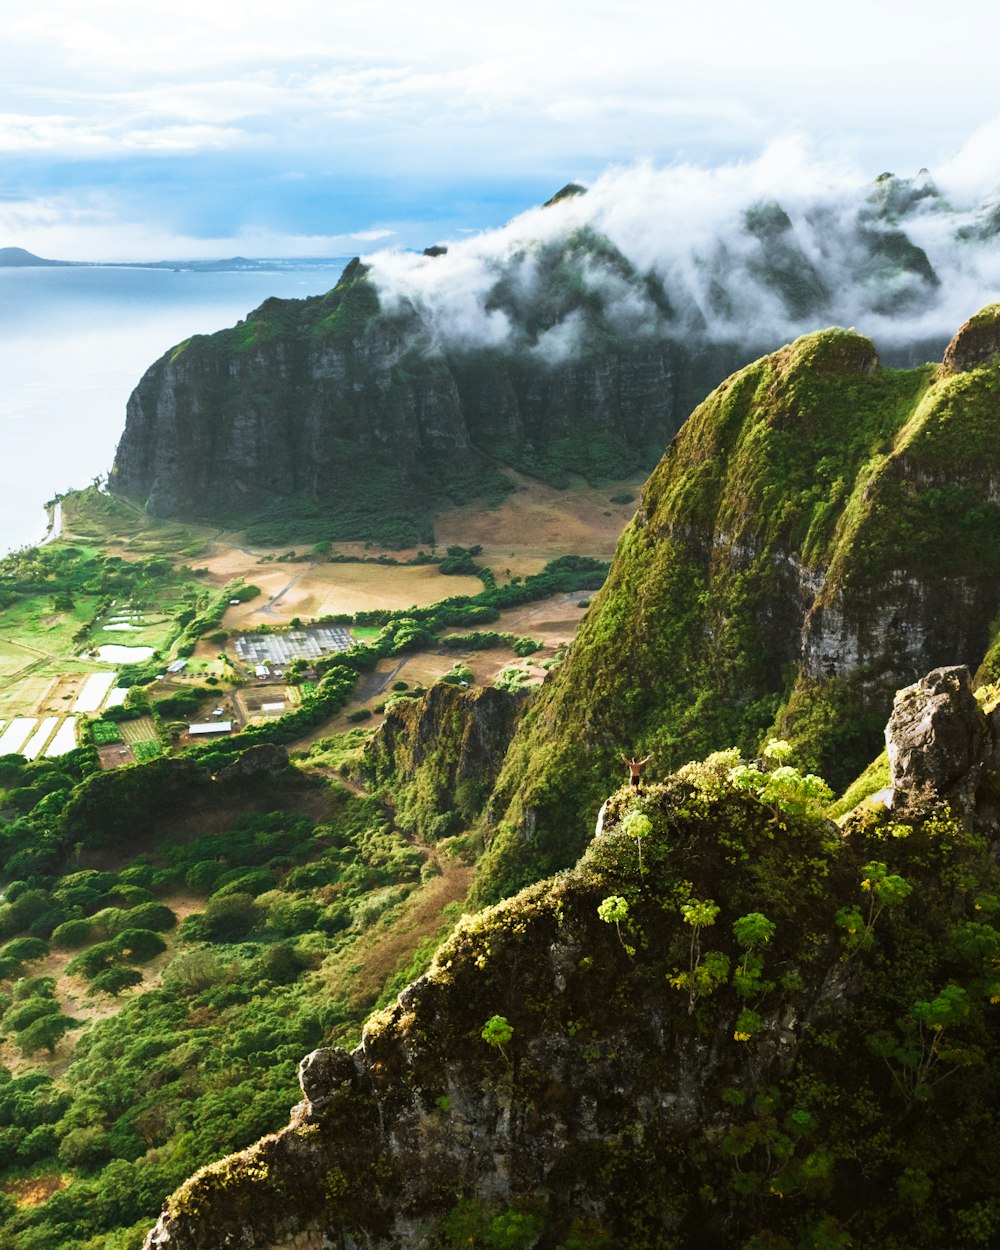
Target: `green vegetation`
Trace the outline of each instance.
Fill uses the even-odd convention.
[[[70,1250],[151,1223],[166,1194],[199,1166],[282,1125],[295,1095],[295,1067],[304,1052],[325,1041],[354,1038],[379,993],[359,997],[341,990],[358,952],[419,887],[426,857],[387,826],[376,804],[340,792],[320,822],[288,809],[316,805],[307,782],[283,781],[278,792],[256,783],[256,803],[285,809],[242,816],[222,832],[179,837],[169,832],[140,855],[126,852],[138,814],[182,813],[203,795],[186,761],[161,761],[160,782],[150,766],[79,779],[91,766],[81,751],[75,761],[9,761],[0,800],[32,792],[37,801],[2,831],[6,880],[32,866],[31,875],[7,885],[0,909],[0,932],[10,938],[0,950],[0,1029],[23,1063],[16,1075],[0,1067],[0,1185],[59,1171],[71,1183],[37,1207],[0,1203],[0,1242],[14,1250]],[[66,821],[109,845],[116,868],[69,866],[48,876],[36,851],[37,840],[54,846]],[[64,972],[38,977],[50,954],[43,934],[74,955]],[[82,1018],[60,1011],[58,995],[81,983]],[[197,909],[178,928],[171,900],[194,900]],[[46,1075],[45,1059],[54,1052],[66,1068],[64,1075]],[[62,813],[42,809],[62,782]],[[112,1015],[89,1022],[92,1008],[115,1003]],[[108,791],[98,806],[93,787]],[[118,813],[109,826],[99,812]]]
[[[870,342],[852,332],[830,330],[808,336],[736,373],[697,408],[645,486],[641,508],[620,540],[612,571],[581,625],[568,667],[542,692],[511,749],[489,809],[491,845],[477,889],[484,902],[575,861],[584,833],[620,769],[619,751],[650,756],[658,774],[734,743],[750,758],[775,731],[790,742],[803,768],[827,776],[836,790],[844,788],[877,753],[894,691],[936,664],[987,657],[1000,605],[1000,509],[988,486],[1000,469],[1000,452],[991,434],[1000,381],[997,365],[949,377],[929,366],[905,372],[880,368]],[[915,656],[899,632],[904,622],[923,648]]]
[[[66,502],[76,523],[95,532],[92,546],[57,545],[0,561],[0,586],[16,669],[26,631],[49,629],[53,672],[92,670],[65,653],[101,641],[133,641],[140,633],[97,634],[109,613],[131,623],[156,619],[157,656],[120,672],[128,699],[86,723],[84,747],[56,760],[0,759],[0,882],[0,1040],[5,1046],[0,1072],[0,1188],[0,1241],[16,1250],[96,1250],[96,1241],[134,1247],[166,1194],[197,1167],[281,1125],[295,1096],[295,1064],[315,1044],[356,1039],[365,1014],[424,971],[459,902],[394,935],[392,927],[411,895],[436,877],[426,855],[397,833],[376,803],[341,792],[325,776],[354,760],[366,731],[322,740],[298,770],[240,776],[240,757],[254,745],[295,741],[331,717],[379,658],[436,643],[441,631],[495,619],[501,608],[603,580],[605,565],[579,557],[556,561],[525,583],[497,588],[483,569],[484,591],[408,612],[372,612],[361,618],[353,651],[325,660],[291,712],[225,739],[163,754],[173,726],[218,697],[219,684],[193,685],[187,677],[154,684],[169,658],[190,653],[200,638],[217,637],[229,599],[251,600],[260,591],[238,581],[214,590],[189,567],[177,571],[158,547],[179,541],[177,528],[143,518],[122,501],[87,492]],[[441,862],[464,883],[476,841],[453,837],[442,843]],[[94,748],[115,745],[137,764],[101,772]],[[16,1205],[20,1188],[64,1178],[39,1205]],[[103,544],[120,522],[129,556],[107,556]],[[484,787],[469,785],[460,802],[470,818],[485,799]],[[356,971],[385,937],[387,953],[362,977]],[[462,562],[478,553],[463,547],[447,558]],[[427,831],[433,839],[450,831],[447,819]]]

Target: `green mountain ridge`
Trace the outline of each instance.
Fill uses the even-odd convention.
[[[940,663],[965,663],[991,681],[995,675],[996,618],[1000,600],[1000,465],[995,434],[1000,380],[997,306],[990,306],[956,334],[943,366],[902,372],[881,367],[869,339],[836,329],[805,337],[735,374],[697,408],[648,481],[635,517],[622,536],[611,574],[587,614],[564,670],[533,705],[511,747],[490,803],[487,829],[491,847],[478,890],[485,901],[574,860],[582,847],[579,829],[592,819],[619,768],[619,751],[651,756],[657,772],[734,744],[751,756],[771,733],[789,739],[802,761],[842,788],[876,755],[894,691]]]
[[[996,1010],[1000,1001],[995,788],[1000,721],[977,708],[966,669],[941,669],[899,695],[893,715],[895,808],[860,811],[841,829],[822,816],[817,781],[782,762],[784,746],[756,764],[741,764],[734,750],[685,767],[665,781],[611,795],[601,830],[575,867],[459,923],[425,975],[370,1021],[356,1051],[316,1050],[299,1067],[303,1098],[284,1131],[193,1176],[168,1202],[146,1250],[198,1250],[234,1244],[257,1250],[344,1244],[392,1250],[481,1246],[497,1250],[660,1250],[839,1250],[879,1244],[892,1250],[989,1245],[1000,1220],[1000,1192],[992,1162],[998,1142]],[[950,810],[944,799],[957,775],[986,800]]]
[[[426,974],[369,1023],[355,1052],[319,1049],[302,1062],[303,1099],[286,1130],[197,1174],[169,1200],[147,1250],[197,1250],[231,1241],[259,1250],[341,1243],[377,1247],[674,1250],[834,1250],[989,1245],[1000,1228],[995,1156],[1000,887],[997,871],[1000,716],[996,706],[997,528],[1000,518],[995,432],[1000,381],[1000,306],[989,306],[958,331],[940,368],[884,370],[867,338],[839,329],[812,334],[741,370],[698,408],[657,467],[565,665],[510,720],[458,691],[425,700],[374,738],[361,765],[416,820],[451,802],[469,814],[461,767],[478,724],[495,731],[480,770],[500,773],[487,812],[478,897],[501,901],[460,923]],[[888,762],[871,769],[858,797],[881,791],[836,826],[822,811],[831,794],[812,766],[849,778],[874,757],[890,710]],[[643,786],[616,789],[620,750],[652,755]]]

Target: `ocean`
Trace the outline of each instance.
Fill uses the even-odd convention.
[[[86,485],[109,470],[124,423],[127,398],[147,367],[174,345],[195,333],[208,333],[234,324],[270,296],[300,299],[332,288],[348,258],[319,262],[280,262],[280,266],[240,272],[102,267],[0,268],[0,553],[41,540],[47,527],[43,504],[57,492]]]

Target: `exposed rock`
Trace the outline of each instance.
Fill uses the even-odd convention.
[[[634,920],[649,937],[642,950],[630,957],[596,908],[604,893],[633,888],[611,865],[622,855],[632,864],[633,840],[612,829],[596,842],[606,867],[585,866],[461,924],[427,975],[406,988],[393,1006],[370,1021],[354,1054],[321,1048],[306,1057],[299,1072],[305,1101],[295,1108],[289,1129],[196,1175],[171,1198],[146,1250],[280,1250],[300,1244],[410,1250],[438,1244],[444,1220],[463,1198],[490,1212],[543,1211],[552,1231],[544,1245],[559,1245],[575,1221],[591,1219],[614,1235],[633,1227],[632,1185],[642,1177],[629,1158],[660,1159],[678,1193],[637,1217],[651,1244],[727,1245],[720,1214],[698,1200],[697,1167],[684,1159],[719,1133],[716,1089],[731,1085],[748,1096],[790,1071],[812,1026],[843,1012],[848,974],[839,960],[825,958],[817,983],[763,1009],[759,1035],[750,1046],[734,1043],[729,1011],[716,1026],[694,1029],[684,996],[666,987],[665,952],[682,924],[652,882],[647,901],[634,903]],[[711,871],[720,899],[740,879],[719,855],[719,843],[685,809],[689,786],[654,786],[645,791],[644,802],[702,845],[700,872]],[[482,1024],[497,1012],[509,1020],[513,1033],[502,1049],[485,1043]],[[761,827],[751,837],[763,857],[772,853],[767,814],[760,808]],[[841,851],[816,827],[804,835],[818,855]],[[608,807],[621,814],[633,799],[626,790]],[[607,1244],[637,1245],[623,1235]]]
[[[404,826],[434,839],[470,823],[479,812],[495,781],[516,728],[533,692],[529,687],[513,693],[493,687],[465,689],[440,681],[419,699],[401,699],[389,707],[384,720],[365,749],[359,771],[370,786],[392,804]]]
[[[914,824],[913,837],[886,837],[887,815],[868,813],[845,839],[815,813],[777,812],[725,783],[728,768],[707,762],[644,790],[641,806],[651,822],[642,859],[621,822],[636,800],[626,787],[607,801],[605,828],[577,867],[459,924],[427,972],[367,1025],[355,1053],[317,1049],[301,1065],[303,1094],[286,1130],[192,1177],[170,1200],[145,1250],[418,1250],[459,1245],[552,1249],[564,1245],[733,1250],[770,1240],[777,1220],[786,1244],[809,1245],[816,1227],[841,1234],[864,1209],[866,1229],[891,1230],[923,1250],[963,1227],[961,1211],[982,1209],[983,1169],[968,1165],[972,1124],[977,1157],[996,1152],[998,1129],[982,1112],[1000,1056],[983,986],[992,983],[997,934],[976,900],[997,872],[980,842],[938,821],[932,865],[914,812],[893,817]],[[888,1043],[916,1036],[900,1005],[946,980],[975,1014],[975,1064],[934,1073],[932,1099],[924,1071]],[[866,861],[874,857],[912,886],[913,906],[873,910],[853,927]],[[953,714],[973,737],[983,728],[969,715],[964,674],[932,674],[919,701],[942,726]],[[919,1163],[940,1166],[951,1182],[913,1212],[910,1193],[885,1179]],[[926,773],[948,780],[964,734],[940,728],[919,735],[940,762]],[[709,896],[715,911],[697,947],[677,900]],[[737,933],[737,919],[773,922],[773,940],[751,952]],[[718,984],[684,977],[702,957],[722,971]],[[628,906],[620,928],[600,917],[609,896]],[[501,1046],[490,1044],[487,1026],[498,1018],[506,1030]],[[821,1165],[820,1189],[806,1183]]]
[[[945,351],[942,368],[944,373],[955,374],[966,372],[1000,358],[1000,304],[992,304],[983,309],[963,325],[952,339]]]
[[[903,805],[917,797],[937,796],[953,799],[967,819],[972,816],[976,786],[989,739],[987,719],[974,697],[969,669],[963,666],[935,669],[916,683],[899,691],[895,697],[892,714],[886,729],[886,742],[893,796],[891,806]]]
[[[230,764],[220,769],[217,778],[221,783],[234,784],[259,779],[270,779],[289,768],[289,760],[287,750],[278,744],[262,743],[249,748],[243,752]]]
[[[995,832],[997,825],[996,799],[1000,780],[1000,708],[986,715],[974,695],[970,672],[964,665],[933,670],[919,681],[897,693],[885,736],[890,769],[890,787],[886,796],[887,807],[902,809],[937,799],[945,799],[967,826]]]

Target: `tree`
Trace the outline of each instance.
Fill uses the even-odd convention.
[[[506,1017],[499,1015],[493,1015],[484,1025],[481,1031],[481,1037],[489,1045],[499,1050],[501,1054],[508,1063],[510,1062],[505,1047],[512,1039],[514,1032]]]
[[[621,896],[613,895],[605,898],[598,906],[598,916],[603,922],[615,925],[619,940],[623,948],[630,956],[634,956],[636,950],[624,941],[621,930],[621,923],[627,919],[629,914],[629,908],[627,900]]]

